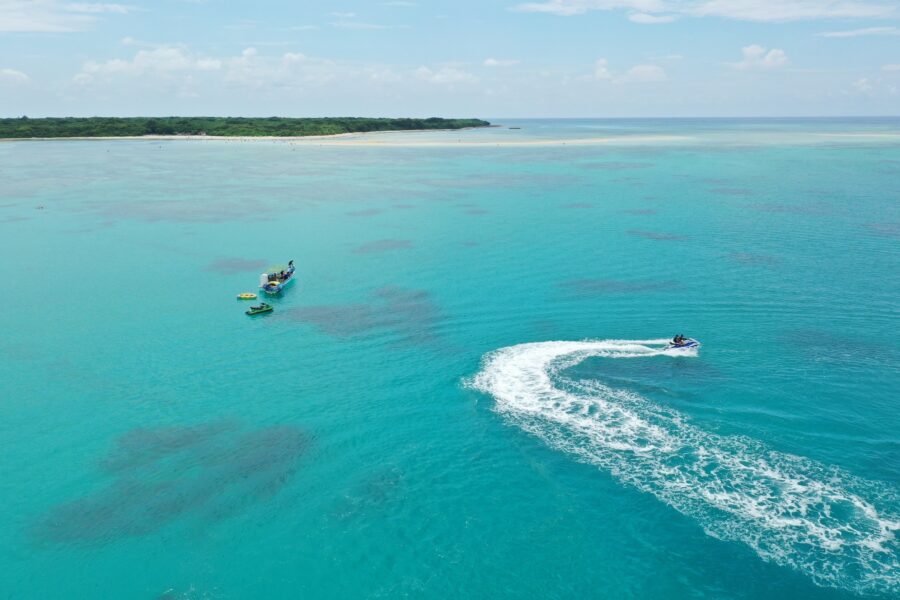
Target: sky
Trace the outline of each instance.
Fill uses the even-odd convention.
[[[0,116],[140,116],[191,115],[235,116],[584,117],[859,116],[900,115],[900,0],[453,0],[313,1],[137,0],[120,3],[69,2],[62,0],[0,0]]]

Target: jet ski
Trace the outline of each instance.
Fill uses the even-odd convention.
[[[249,310],[245,311],[245,314],[249,316],[254,316],[260,314],[272,312],[275,309],[270,305],[264,302],[257,306],[251,306]]]
[[[668,350],[675,349],[679,349],[698,348],[701,346],[700,342],[694,339],[690,338],[682,338],[677,342],[674,340],[669,341],[666,348]]]

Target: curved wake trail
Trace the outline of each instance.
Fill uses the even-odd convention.
[[[900,516],[876,508],[876,504],[897,507],[897,496],[891,489],[801,457],[777,452],[750,438],[721,436],[690,425],[681,414],[657,405],[637,394],[609,387],[597,381],[575,381],[560,372],[590,357],[633,358],[663,355],[696,356],[696,352],[664,349],[665,340],[604,340],[598,341],[530,343],[503,348],[486,355],[481,371],[472,379],[471,386],[495,397],[496,410],[521,428],[541,438],[552,447],[567,452],[608,471],[620,481],[649,493],[700,523],[709,536],[746,543],[763,559],[795,568],[823,586],[837,587],[860,593],[900,593]]]

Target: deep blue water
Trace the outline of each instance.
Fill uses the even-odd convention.
[[[900,596],[900,347],[900,120],[748,120],[498,121],[523,128],[379,135],[380,145],[123,140],[0,143],[0,275],[7,307],[0,316],[0,500],[0,598],[369,598],[384,597],[851,598]],[[254,290],[261,270],[295,258],[300,276],[267,317],[249,319],[235,294]],[[704,343],[697,355],[659,352],[661,338],[687,333]],[[614,136],[610,143],[578,143],[594,136]]]

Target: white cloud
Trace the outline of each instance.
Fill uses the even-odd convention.
[[[594,68],[594,74],[590,77],[583,77],[582,80],[588,80],[592,79],[602,81],[609,81],[616,84],[658,82],[667,80],[667,76],[664,69],[657,65],[643,64],[634,66],[624,73],[618,75],[610,69],[608,61],[604,57],[596,60]]]
[[[893,26],[885,27],[873,27],[853,30],[843,31],[824,32],[817,35],[824,37],[839,38],[879,35],[900,35],[900,29]]]
[[[374,66],[363,66],[318,58],[295,52],[288,52],[278,56],[261,56],[255,48],[246,48],[240,56],[220,59],[225,82],[232,85],[261,90],[287,90],[304,91],[341,82],[351,82],[358,83],[362,81],[379,82],[390,81],[391,70]]]
[[[389,67],[375,66],[369,66],[362,69],[360,73],[364,78],[374,83],[396,83],[402,81],[404,78]]]
[[[887,64],[882,67],[883,72],[884,71],[900,71],[900,64]]]
[[[337,18],[345,19],[354,18],[357,16],[355,12],[341,12],[333,12],[329,13],[329,16]]]
[[[519,64],[520,60],[510,59],[504,59],[488,58],[483,61],[483,66],[490,67],[506,67],[513,66]]]
[[[417,3],[409,1],[401,0],[394,0],[381,3],[385,6],[398,7],[413,7],[417,6]]]
[[[764,70],[778,68],[787,64],[788,60],[784,51],[780,49],[773,49],[769,50],[759,45],[753,44],[742,48],[743,61],[735,63],[730,63],[732,67],[742,70]]]
[[[120,4],[100,3],[71,3],[63,5],[65,9],[74,12],[89,13],[93,13],[97,14],[102,13],[126,14],[137,9],[130,6]]]
[[[868,78],[859,78],[853,85],[860,93],[867,94],[872,92],[874,88],[872,84]]]
[[[120,40],[120,43],[125,46],[143,47],[150,48],[156,48],[160,46],[160,44],[143,41],[129,36],[126,36]]]
[[[546,0],[542,2],[531,2],[513,6],[516,11],[546,13],[564,16],[571,16],[593,11],[625,10],[648,15],[670,14],[697,17],[716,17],[738,20],[766,22],[775,22],[835,18],[888,18],[899,13],[896,3],[883,0]]]
[[[607,59],[601,58],[595,62],[594,78],[600,80],[610,80],[612,77],[612,75],[608,68],[608,63]]]
[[[900,88],[890,79],[886,79],[883,77],[877,76],[873,78],[863,77],[853,82],[852,86],[858,94],[872,99],[883,98],[891,98],[900,95]]]
[[[102,14],[125,14],[138,9],[127,5],[119,4],[67,3],[56,0],[0,0],[0,32],[58,33],[84,30],[92,26]]]
[[[25,73],[11,68],[0,68],[0,84],[8,84],[19,85],[28,83],[31,79]]]
[[[466,84],[478,82],[478,78],[472,74],[454,67],[442,67],[434,71],[428,67],[422,66],[415,71],[416,77],[424,81],[436,84],[455,84],[459,83]]]
[[[593,10],[610,10],[622,8],[629,8],[628,2],[592,2],[581,0],[551,0],[544,2],[537,2],[525,3],[514,6],[514,10],[522,12],[530,12],[547,13],[562,16],[570,16],[584,13]]]
[[[83,64],[81,71],[73,78],[77,84],[85,85],[93,82],[98,78],[105,78],[122,75],[131,76],[141,76],[147,74],[171,74],[179,72],[218,70],[222,68],[222,61],[214,58],[196,57],[187,52],[183,47],[171,46],[162,46],[151,50],[139,50],[131,60],[115,59],[100,62],[94,61],[89,61]],[[248,49],[244,51],[244,56],[251,56],[256,50]]]
[[[336,61],[313,57],[298,52],[264,55],[254,47],[245,48],[240,54],[229,56],[205,56],[197,54],[185,46],[161,46],[153,49],[141,49],[130,59],[115,58],[103,61],[87,61],[73,78],[74,83],[83,88],[103,88],[119,90],[142,90],[165,91],[180,97],[196,97],[210,94],[209,90],[249,89],[256,93],[271,93],[279,95],[288,92],[304,95],[316,89],[349,89],[368,92],[402,81],[452,84],[478,81],[471,75],[451,66],[433,70],[424,67],[416,71],[398,72],[387,66]]]
[[[628,19],[634,23],[643,24],[660,24],[674,22],[678,17],[674,15],[655,15],[647,13],[632,13],[628,15]]]
[[[885,18],[898,14],[896,3],[864,0],[705,0],[694,4],[689,13],[698,16],[712,16],[740,20],[767,22],[778,22],[838,18]]]
[[[618,82],[625,83],[638,82],[636,83],[657,82],[668,80],[666,74],[663,68],[656,65],[636,65],[630,69],[623,75],[615,80]]]

